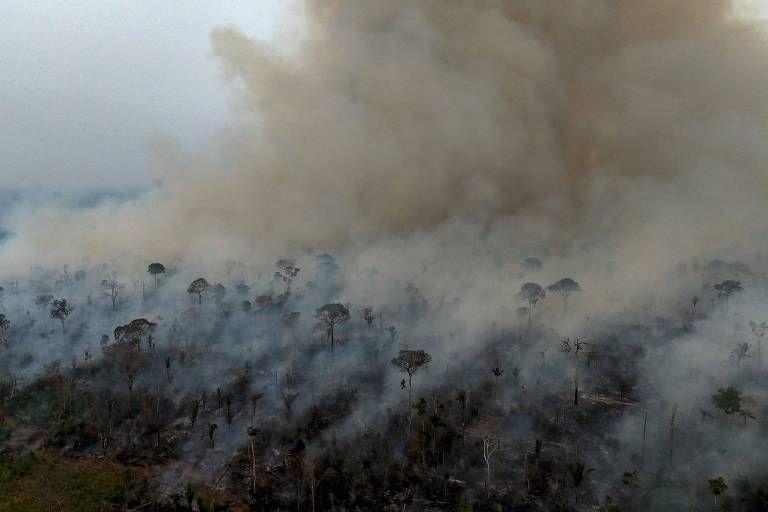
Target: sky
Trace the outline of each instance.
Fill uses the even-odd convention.
[[[2,0],[0,6],[0,188],[91,188],[150,185],[156,177],[157,163],[152,151],[153,141],[171,137],[190,150],[202,150],[228,121],[230,93],[220,76],[220,65],[211,55],[210,30],[219,25],[234,25],[253,38],[272,39],[284,14],[285,0],[161,0]]]
[[[211,57],[210,30],[218,25],[235,25],[252,38],[272,40],[284,20],[286,0],[66,0],[1,0],[0,11],[0,189],[23,187],[73,188],[147,186],[159,176],[152,143],[172,137],[190,151],[206,150],[230,116],[228,87],[220,80],[220,64]],[[764,0],[738,0],[736,5],[745,17],[768,17],[768,3]]]

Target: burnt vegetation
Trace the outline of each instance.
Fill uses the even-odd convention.
[[[760,271],[745,272],[697,263],[666,276],[667,300],[661,305],[654,297],[630,314],[603,317],[589,304],[591,289],[572,278],[555,278],[547,288],[529,279],[546,265],[525,260],[512,275],[506,309],[519,312],[480,330],[463,329],[451,297],[428,298],[414,283],[387,283],[399,293],[378,297],[374,287],[359,305],[345,300],[355,279],[328,253],[304,261],[283,259],[271,278],[230,271],[222,284],[157,262],[141,275],[94,279],[84,269],[77,280],[43,268],[3,292],[4,306],[0,319],[0,438],[0,497],[18,504],[27,491],[30,506],[8,510],[45,510],[66,498],[24,490],[23,483],[69,463],[95,486],[82,510],[374,510],[667,510],[671,509],[766,511],[768,477],[764,460],[767,372],[760,352],[765,330],[765,277]]]

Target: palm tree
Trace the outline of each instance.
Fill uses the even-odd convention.
[[[577,458],[577,459],[574,463],[568,464],[567,468],[572,479],[574,487],[575,497],[576,503],[578,503],[578,490],[589,474],[595,470],[591,468],[587,468],[585,463],[581,460]]]

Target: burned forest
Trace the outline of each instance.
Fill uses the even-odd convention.
[[[74,12],[10,2],[9,41],[32,34],[58,42],[68,63],[46,66],[49,42],[29,43],[42,54],[1,52],[19,65],[9,67],[13,85],[1,85],[17,130],[0,144],[8,159],[0,168],[0,512],[203,512],[288,511],[495,512],[768,511],[768,153],[763,141],[768,134],[768,10],[752,0],[672,1],[664,0],[423,0],[266,0],[209,11],[196,2],[130,8],[85,0]],[[216,129],[184,126],[215,119],[201,69],[213,67],[230,112]],[[165,116],[178,134],[127,134],[133,125]],[[151,158],[124,157],[138,135]],[[21,74],[59,78],[38,90]],[[277,20],[270,31],[245,22],[259,17]],[[208,61],[192,63],[191,53],[208,53]]]

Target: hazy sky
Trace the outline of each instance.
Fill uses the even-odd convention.
[[[200,147],[227,121],[229,93],[219,78],[219,64],[210,56],[209,31],[214,26],[233,23],[253,37],[270,38],[275,32],[285,0],[1,0],[0,11],[0,188],[23,186],[89,186],[139,185],[151,182],[153,161],[149,141],[157,135],[171,135],[188,147]]]

